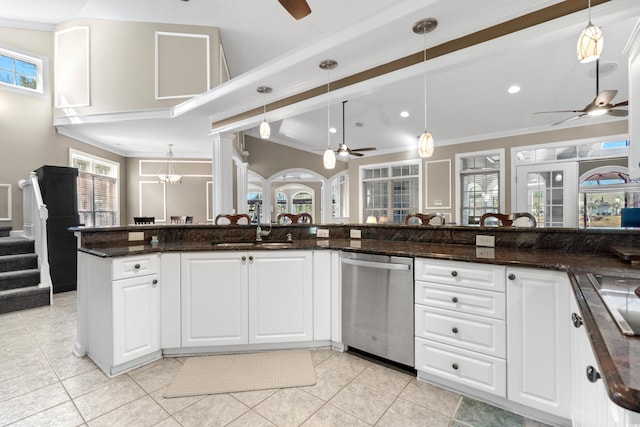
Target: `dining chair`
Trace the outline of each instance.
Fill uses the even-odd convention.
[[[155,217],[134,217],[134,224],[155,224]]]
[[[185,224],[187,220],[187,217],[185,216],[171,216],[170,218],[170,222],[173,224]]]
[[[435,213],[410,213],[405,216],[404,224],[408,224],[431,225],[446,225],[446,217],[441,213],[437,212]],[[431,219],[435,219],[437,223],[435,224],[431,224]]]
[[[251,217],[247,214],[220,214],[216,216],[214,224],[219,225],[251,225]]]
[[[519,212],[517,213],[504,214],[502,213],[487,213],[481,216],[480,221],[480,226],[483,227],[487,226],[508,227],[522,227],[522,221],[516,221],[521,218],[525,218],[529,221],[523,226],[533,228],[537,227],[537,223],[535,217],[531,214],[527,212]],[[496,225],[492,225],[491,223],[496,223]]]
[[[282,213],[277,216],[276,222],[279,224],[296,224],[300,223],[304,224],[308,224],[312,223],[312,216],[308,213],[293,214],[289,213]]]

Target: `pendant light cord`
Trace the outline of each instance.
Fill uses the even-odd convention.
[[[424,81],[424,127],[425,133],[427,130],[427,65],[426,60],[427,62],[427,57],[426,50],[427,52],[426,35],[426,31],[423,35],[424,43],[423,59],[424,71],[424,77],[423,75]]]
[[[330,137],[331,133],[330,116],[330,95],[329,97],[330,89],[330,70],[331,69],[327,68],[327,130],[328,140],[327,149],[330,149]]]

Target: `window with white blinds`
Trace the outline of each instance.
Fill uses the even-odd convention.
[[[78,209],[81,223],[89,227],[119,225],[118,194],[118,164],[74,151],[71,155],[72,166],[78,168]]]
[[[479,224],[481,216],[486,213],[500,211],[500,192],[502,191],[500,187],[500,170],[501,156],[497,154],[492,154],[488,155],[480,155],[465,157],[461,158],[460,182],[461,204],[461,225],[475,225]]]

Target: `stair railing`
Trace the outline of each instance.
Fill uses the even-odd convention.
[[[50,267],[48,258],[47,233],[48,207],[43,202],[42,195],[36,172],[31,172],[28,179],[19,181],[19,186],[23,191],[23,233],[25,237],[34,240],[35,250],[38,257],[38,262],[40,273],[40,288],[50,288],[52,291],[52,283],[50,273]]]

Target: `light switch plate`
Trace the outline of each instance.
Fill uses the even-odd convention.
[[[351,231],[350,229],[350,238],[355,239],[360,239],[361,237],[361,230],[352,229]]]
[[[491,247],[495,247],[495,236],[480,235],[476,235],[476,246]]]
[[[128,240],[131,241],[139,241],[144,240],[144,232],[129,232],[129,235]]]
[[[329,236],[329,229],[320,229],[320,227],[317,231],[317,237],[322,238],[328,238]]]

